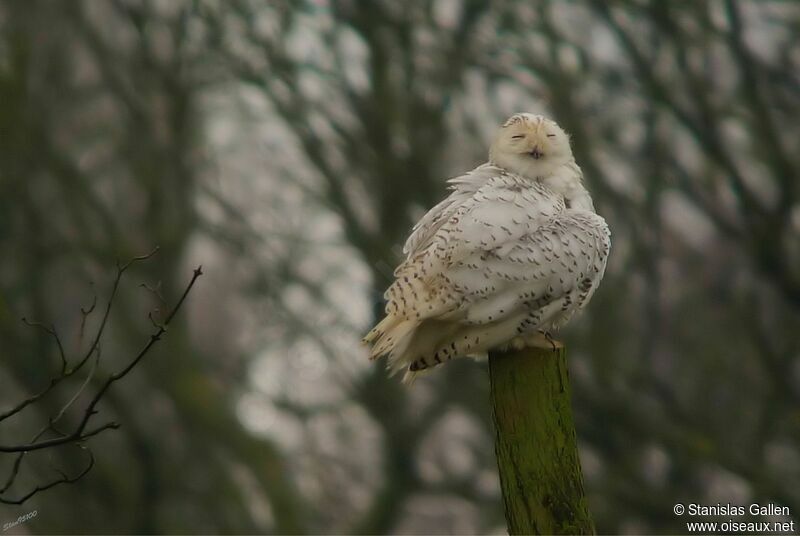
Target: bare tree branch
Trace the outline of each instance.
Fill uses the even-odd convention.
[[[50,384],[42,391],[24,400],[7,411],[0,414],[0,422],[18,413],[47,394],[62,381],[70,377],[80,370],[95,351],[103,334],[122,276],[134,263],[144,261],[150,258],[158,252],[159,248],[155,247],[150,253],[132,258],[122,265],[117,262],[117,272],[102,319],[92,343],[83,356],[74,367],[68,368],[62,345],[54,327],[48,327],[38,322],[30,322],[23,318],[24,323],[41,328],[54,337],[57,343],[62,361],[62,369],[60,374],[51,380]],[[93,304],[88,311],[81,310],[84,319],[94,308]]]
[[[81,449],[85,451],[88,457],[88,461],[85,467],[77,474],[71,477],[59,471],[60,477],[45,484],[37,486],[20,497],[14,498],[8,498],[0,496],[0,503],[14,505],[20,505],[24,503],[33,496],[61,484],[71,484],[76,482],[85,476],[93,467],[95,463],[95,459],[93,454],[89,448],[81,445]],[[18,471],[22,456],[20,455],[15,463],[9,484],[12,482]],[[7,488],[3,488],[0,493],[4,492]]]
[[[151,258],[159,249],[155,248],[151,253],[135,257],[124,263],[117,263],[117,272],[101,323],[87,352],[74,367],[70,368],[59,338],[54,327],[35,322],[24,321],[29,325],[42,329],[57,341],[62,364],[60,375],[53,379],[45,390],[25,400],[3,414],[1,421],[19,413],[51,391],[59,383],[79,371],[94,353],[95,359],[85,379],[64,405],[28,443],[0,446],[0,452],[17,454],[9,474],[0,490],[0,503],[21,504],[37,493],[64,483],[72,483],[83,477],[94,466],[94,456],[83,442],[109,429],[116,429],[120,426],[116,421],[90,427],[90,421],[98,412],[97,406],[114,383],[128,375],[167,331],[169,325],[181,308],[198,278],[203,274],[201,265],[195,269],[189,282],[181,295],[162,323],[155,322],[151,312],[148,316],[156,329],[141,350],[120,370],[112,374],[104,381],[83,410],[81,420],[70,433],[64,433],[55,426],[76,402],[93,379],[98,368],[101,352],[99,344],[107,323],[122,276],[133,264]],[[40,485],[20,497],[10,498],[2,496],[12,487],[19,473],[24,456],[29,452],[62,446],[68,444],[75,444],[86,450],[90,460],[81,472],[71,477],[61,472],[61,477],[44,485]],[[94,303],[87,309],[81,308],[82,324],[94,308]],[[50,439],[40,440],[49,431],[57,436]]]

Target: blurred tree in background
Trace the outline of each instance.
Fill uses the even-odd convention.
[[[800,8],[789,2],[412,1],[78,1],[8,0],[0,5],[0,284],[0,410],[45,386],[58,365],[53,340],[19,322],[19,316],[55,323],[73,356],[79,352],[80,311],[110,286],[114,262],[161,246],[160,255],[132,270],[102,343],[101,369],[116,370],[147,337],[154,296],[137,285],[145,283],[168,297],[178,296],[193,266],[202,262],[206,273],[167,339],[108,398],[100,411],[124,426],[93,441],[98,466],[79,483],[39,494],[22,507],[0,506],[0,524],[36,508],[38,516],[23,527],[32,532],[173,532],[476,533],[505,531],[492,443],[485,364],[465,360],[449,364],[408,390],[367,361],[357,342],[381,306],[381,295],[412,222],[444,194],[444,180],[484,162],[490,134],[507,115],[520,110],[549,114],[568,131],[599,211],[610,223],[614,244],[605,281],[586,313],[567,331],[578,433],[592,512],[600,533],[684,531],[671,509],[676,502],[778,502],[800,513]],[[20,491],[52,476],[53,467],[77,469],[82,459],[67,448],[26,460]],[[30,434],[62,401],[56,397],[0,428],[0,444]],[[0,456],[1,479],[12,459]]]

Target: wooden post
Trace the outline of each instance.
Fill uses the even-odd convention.
[[[526,349],[505,353],[492,353],[489,360],[491,393],[496,434],[495,446],[509,534],[595,534],[595,528],[586,501],[571,406],[571,396],[565,350]]]

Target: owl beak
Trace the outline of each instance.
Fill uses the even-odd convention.
[[[533,158],[537,160],[543,156],[543,153],[539,150],[538,146],[535,146],[531,152],[529,153]]]

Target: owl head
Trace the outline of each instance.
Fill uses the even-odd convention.
[[[511,116],[499,129],[490,148],[489,159],[491,163],[520,175],[534,179],[549,176],[556,168],[573,160],[573,158],[568,135],[553,121],[542,116],[529,113],[518,113]]]

